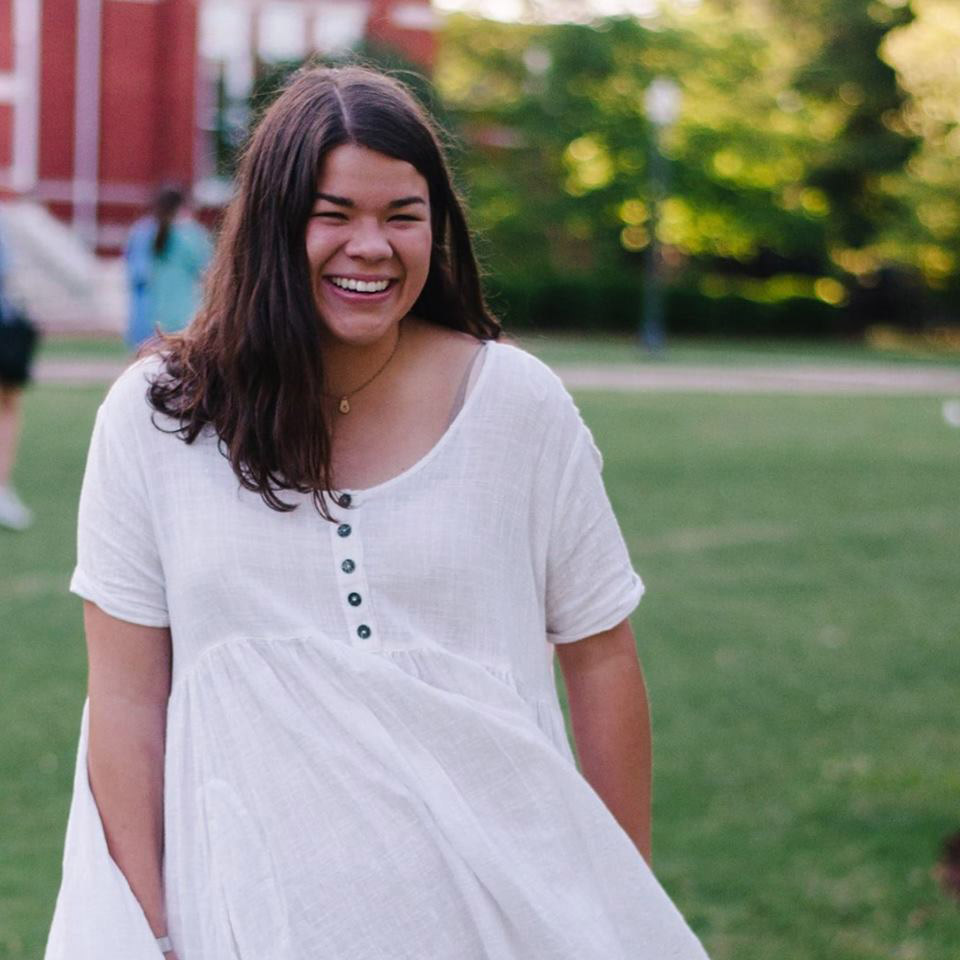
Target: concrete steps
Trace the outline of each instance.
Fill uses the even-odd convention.
[[[127,306],[127,295],[122,258],[97,258],[67,225],[56,219],[41,205],[27,201],[10,201],[0,204],[0,228],[7,260],[7,294],[15,302],[21,305],[40,328],[49,333],[116,333],[124,329]]]

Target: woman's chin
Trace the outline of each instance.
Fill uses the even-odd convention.
[[[388,336],[392,338],[400,318],[374,318],[359,318],[352,322],[336,322],[324,324],[325,339],[344,346],[363,347],[372,346]]]

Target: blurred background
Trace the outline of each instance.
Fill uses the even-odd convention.
[[[340,0],[264,2],[225,0],[5,0],[0,7],[0,189],[19,264],[12,284],[50,331],[120,331],[124,292],[116,257],[159,183],[186,186],[202,220],[213,227],[230,190],[230,174],[252,119],[289,71],[313,54],[332,60],[357,55],[403,71],[456,139],[453,152],[489,267],[491,295],[511,325],[628,333],[638,327],[641,303],[675,335],[864,338],[877,345],[958,346],[957,296],[960,291],[960,70],[960,8],[949,0],[604,0]]]
[[[0,959],[41,957],[57,884],[86,673],[79,600],[69,595],[77,501],[92,421],[107,386],[133,355],[139,244],[158,188],[178,186],[184,214],[214,236],[250,126],[290,72],[306,60],[362,61],[397,71],[449,133],[448,149],[486,273],[485,287],[509,334],[558,369],[605,453],[604,477],[647,594],[633,621],[649,682],[656,740],[655,870],[716,960],[956,960],[960,956],[960,3],[957,0],[0,0],[0,238],[5,299],[40,331],[32,381],[15,410],[20,445],[11,476],[34,521],[0,531]],[[200,272],[210,250],[197,225],[187,261]]]

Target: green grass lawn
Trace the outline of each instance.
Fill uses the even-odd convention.
[[[960,354],[930,351],[924,352],[876,350],[863,343],[822,340],[763,340],[671,339],[663,353],[652,356],[630,336],[569,335],[520,331],[515,336],[523,346],[551,365],[630,363],[681,365],[711,365],[757,367],[809,364],[818,365],[880,365],[909,363],[940,367],[960,367]]]
[[[942,837],[960,828],[957,689],[960,432],[944,426],[935,398],[841,398],[582,394],[577,398],[605,456],[605,477],[638,570],[648,586],[633,621],[651,693],[655,732],[655,866],[663,883],[703,938],[713,960],[956,960],[960,937],[960,905],[940,892],[932,873]],[[36,528],[22,535],[0,533],[0,589],[4,666],[0,674],[0,845],[0,958],[39,958],[56,891],[85,677],[80,601],[65,592],[73,560],[75,511],[86,446],[101,388],[42,387],[29,391],[19,484],[39,515]]]
[[[829,365],[848,364],[884,365],[904,363],[953,367],[960,366],[960,354],[938,352],[884,351],[873,349],[864,344],[832,341],[673,339],[663,353],[652,359],[630,336],[570,335],[508,330],[523,346],[552,365],[631,363],[649,363],[739,366],[775,366],[805,364]],[[44,339],[38,355],[45,359],[100,359],[123,360],[130,355],[119,337],[58,337]]]

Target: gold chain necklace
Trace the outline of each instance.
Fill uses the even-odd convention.
[[[397,338],[389,356],[377,371],[366,381],[354,390],[339,396],[338,409],[341,414],[346,414],[350,412],[351,408],[349,398],[355,395],[361,391],[380,375],[393,358],[399,345],[402,331],[402,323],[398,327]],[[337,396],[336,394],[324,393],[322,395],[328,398],[333,398]]]

